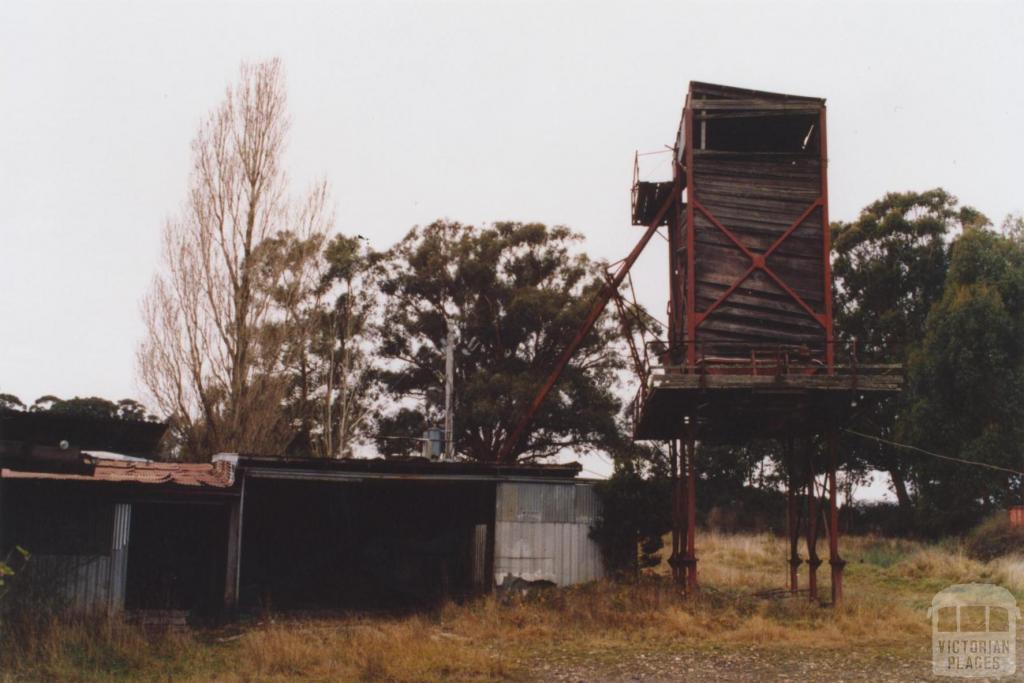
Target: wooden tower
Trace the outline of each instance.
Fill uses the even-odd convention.
[[[633,223],[643,225],[659,224],[668,231],[670,287],[668,307],[668,339],[651,348],[657,361],[646,375],[634,405],[635,438],[668,440],[676,474],[672,563],[677,577],[691,590],[698,588],[694,547],[697,441],[707,439],[737,441],[758,437],[778,439],[788,457],[792,591],[796,591],[797,543],[796,496],[802,489],[807,500],[806,531],[811,599],[817,599],[816,567],[821,563],[816,553],[819,473],[823,473],[829,508],[829,535],[833,601],[840,600],[843,562],[838,551],[836,480],[838,430],[858,409],[899,391],[902,376],[898,367],[858,365],[855,344],[834,339],[829,251],[826,116],[825,100],[691,82],[674,151],[672,182],[633,182]],[[827,443],[825,462],[818,462],[809,444],[815,436]],[[804,443],[799,459],[793,449]]]

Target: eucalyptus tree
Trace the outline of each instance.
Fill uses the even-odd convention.
[[[952,244],[950,266],[942,296],[929,313],[922,340],[910,356],[906,409],[897,426],[899,439],[936,454],[982,464],[974,465],[915,454],[905,456],[914,463],[912,478],[925,519],[936,529],[947,530],[976,523],[982,513],[1019,501],[1022,494],[1020,472],[1024,470],[1024,239],[1018,231],[1001,234],[985,227],[968,228]]]
[[[907,363],[911,350],[924,338],[928,313],[943,295],[950,256],[949,241],[966,228],[986,224],[988,220],[975,209],[959,205],[958,199],[939,187],[925,192],[893,192],[865,207],[854,222],[832,224],[832,269],[835,279],[835,320],[837,337],[847,341],[856,340],[861,361]],[[913,503],[907,483],[913,461],[884,443],[850,439],[848,443],[854,466],[866,466],[888,473],[901,508],[908,513]],[[890,440],[895,436],[896,417],[902,402],[889,402],[862,415],[857,430]]]
[[[413,453],[424,427],[442,423],[445,353],[449,329],[456,336],[454,438],[457,452],[477,460],[493,460],[520,414],[589,310],[595,293],[603,286],[603,266],[577,250],[582,237],[564,227],[529,223],[501,222],[481,228],[443,220],[413,230],[385,255],[380,283],[385,300],[379,352],[385,364],[380,374],[388,393],[397,399],[380,413],[378,448],[385,453]],[[515,454],[520,461],[542,458],[570,448],[578,452],[611,445],[620,438],[616,418],[621,406],[614,389],[624,358],[613,319],[605,316],[585,340],[556,387],[538,411],[528,435],[522,439]]]

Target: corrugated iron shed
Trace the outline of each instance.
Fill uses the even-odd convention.
[[[0,468],[0,483],[7,485],[6,509],[17,517],[6,520],[10,543],[26,537],[33,546],[36,576],[48,576],[67,605],[81,611],[119,611],[123,609],[155,609],[152,588],[173,576],[191,577],[198,556],[213,582],[223,585],[223,609],[251,603],[240,599],[242,565],[248,567],[256,585],[281,592],[284,578],[264,572],[266,558],[280,555],[280,546],[267,540],[268,529],[291,538],[305,533],[287,564],[324,579],[309,585],[311,599],[330,602],[338,568],[331,552],[343,552],[363,563],[344,576],[354,581],[364,575],[355,570],[365,565],[379,583],[418,569],[422,584],[436,583],[435,590],[487,590],[499,573],[566,584],[600,577],[600,555],[588,532],[599,508],[590,485],[575,482],[580,465],[511,464],[433,461],[422,458],[325,460],[222,454],[209,464],[114,460],[91,457],[84,451],[75,470],[28,471],[11,467]],[[181,595],[192,594],[202,582],[182,579],[172,607],[185,607]],[[315,526],[304,525],[303,510],[314,501],[325,514]],[[361,520],[362,534],[345,536],[353,520]],[[163,545],[183,542],[192,550],[176,546],[173,554],[163,552]],[[385,564],[372,564],[379,555],[389,558]],[[290,510],[299,515],[294,519],[278,512]],[[242,528],[249,528],[246,544],[242,544]],[[365,519],[375,520],[368,532]]]
[[[510,578],[531,581],[549,581],[557,585],[569,585],[598,579],[605,576],[599,546],[590,537],[590,528],[599,513],[599,502],[593,488],[593,482],[549,482],[539,483],[513,481],[498,483],[496,495],[494,578],[498,586]]]

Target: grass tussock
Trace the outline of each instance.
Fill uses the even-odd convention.
[[[967,554],[976,559],[983,561],[988,561],[1012,555],[1019,555],[1024,547],[1024,527],[1011,525],[1008,514],[1004,511],[999,511],[986,519],[967,535],[964,542],[964,548]]]
[[[596,653],[643,649],[723,647],[813,648],[915,646],[929,642],[929,624],[924,611],[935,591],[953,582],[986,581],[1001,584],[1018,593],[1024,591],[1024,558],[1009,555],[985,562],[970,557],[959,545],[932,546],[869,536],[843,539],[843,556],[848,560],[845,603],[838,609],[812,604],[802,597],[759,597],[760,590],[786,586],[788,546],[784,540],[770,535],[731,535],[711,532],[698,535],[702,593],[687,600],[670,580],[666,563],[635,583],[600,582],[510,599],[488,596],[410,617],[356,616],[311,620],[278,615],[266,622],[223,630],[152,633],[116,620],[34,619],[5,624],[0,653],[0,681],[35,680],[124,681],[227,681],[358,680],[379,681],[514,680],[529,676],[534,664],[548,657],[596,657]],[[818,570],[822,596],[829,595],[828,564]],[[801,587],[806,585],[806,567],[800,567]],[[818,550],[826,557],[827,543]]]
[[[979,561],[969,556],[963,547],[956,546],[943,548],[928,548],[921,550],[892,567],[898,575],[934,586],[942,586],[955,583],[991,583],[1001,585],[1016,594],[1024,594],[1024,555],[1012,555],[998,558],[988,562]]]

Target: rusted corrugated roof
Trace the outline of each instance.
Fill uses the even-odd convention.
[[[498,477],[511,476],[542,477],[572,479],[581,471],[581,465],[575,462],[562,464],[522,463],[508,463],[461,460],[457,461],[435,461],[420,457],[362,458],[333,459],[329,458],[304,458],[264,456],[249,454],[231,455],[241,470],[256,468],[265,470],[342,472],[374,474],[451,476],[470,475]],[[214,457],[223,458],[229,454]]]
[[[219,462],[208,464],[150,463],[111,461],[98,461],[91,474],[71,474],[48,472],[34,472],[3,469],[0,474],[5,479],[37,479],[161,485],[196,487],[228,488],[234,484],[233,468],[229,463]]]

